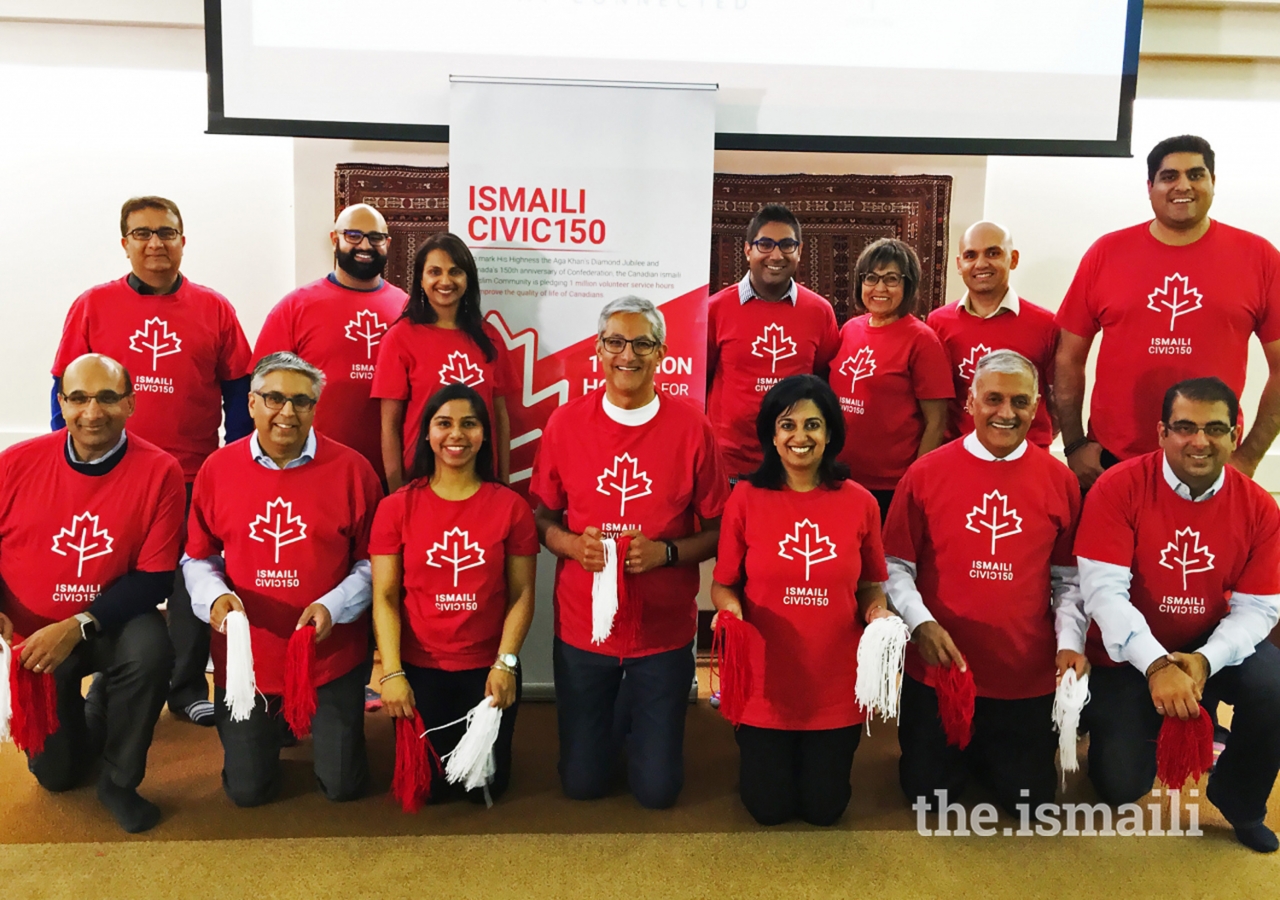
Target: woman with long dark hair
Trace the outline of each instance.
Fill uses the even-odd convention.
[[[843,815],[851,796],[850,770],[865,713],[855,699],[857,648],[865,623],[890,614],[880,582],[887,578],[876,500],[850,477],[847,467],[837,460],[846,436],[839,403],[829,384],[815,375],[797,375],[783,379],[766,393],[755,425],[764,459],[760,468],[736,485],[723,516],[711,595],[718,616],[732,615],[755,626],[761,637],[763,658],[753,659],[752,670],[763,674],[753,678],[736,735],[740,750],[740,799],[760,824],[778,824],[798,817],[815,825],[831,825]]]
[[[512,739],[521,686],[518,656],[533,617],[537,532],[527,502],[495,479],[492,437],[486,405],[475,389],[457,382],[440,389],[425,403],[410,482],[382,501],[376,515],[369,546],[373,578],[373,623],[384,672],[381,686],[383,708],[393,717],[412,717],[416,708],[428,729],[458,720],[485,698],[504,710],[494,751],[496,771],[487,791],[494,799],[506,789],[510,776]],[[433,745],[441,756],[453,749],[466,729],[459,724],[431,735]],[[435,779],[431,795],[438,800],[446,790],[443,779]],[[469,797],[483,803],[484,791],[476,788]]]
[[[519,390],[505,348],[496,330],[483,320],[478,271],[473,255],[462,239],[445,231],[428,237],[415,253],[410,294],[403,313],[382,338],[372,386],[372,396],[381,400],[382,453],[389,490],[395,491],[413,468],[416,442],[426,400],[443,386],[458,382],[474,387],[494,415],[494,455],[500,480],[508,481],[510,429],[505,398]]]

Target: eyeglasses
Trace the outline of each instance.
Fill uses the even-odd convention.
[[[347,229],[338,232],[344,237],[346,241],[354,245],[360,244],[366,237],[372,247],[381,247],[389,238],[389,234],[380,232],[366,232],[354,229]]]
[[[73,391],[70,395],[59,393],[59,397],[72,406],[78,408],[86,408],[91,401],[96,401],[100,407],[117,407],[131,392],[123,394],[112,391],[103,391],[93,394],[82,391]]]
[[[899,286],[906,280],[905,277],[897,273],[889,273],[882,275],[872,272],[866,272],[862,277],[861,281],[864,286],[873,287],[882,282],[886,287],[891,288]]]
[[[615,336],[600,337],[601,343],[610,354],[621,354],[629,343],[637,357],[644,357],[650,355],[660,344],[659,342],[647,337],[640,337],[630,340]]]
[[[776,248],[786,255],[795,252],[801,245],[801,241],[791,238],[787,238],[777,241],[767,238],[759,238],[749,243],[761,253],[770,253]]]
[[[1211,422],[1201,426],[1187,420],[1181,420],[1164,424],[1167,430],[1181,437],[1187,438],[1194,437],[1202,430],[1208,438],[1221,438],[1227,436],[1234,428],[1222,422]]]
[[[182,232],[175,228],[169,227],[163,227],[158,229],[154,229],[143,227],[133,229],[128,232],[128,236],[140,242],[144,243],[149,242],[153,235],[159,237],[161,241],[166,242],[173,241],[182,236]]]
[[[279,392],[264,392],[254,391],[261,398],[269,411],[280,411],[286,403],[291,403],[296,412],[305,412],[311,410],[316,404],[318,399],[305,394],[287,395]]]

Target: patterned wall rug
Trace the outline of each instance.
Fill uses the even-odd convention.
[[[915,247],[922,263],[921,315],[945,302],[948,260],[948,221],[952,180],[950,176],[786,175],[715,175],[709,282],[713,291],[738,281],[744,276],[743,231],[752,214],[764,203],[779,202],[789,206],[802,222],[804,245],[799,281],[831,300],[841,323],[853,312],[852,272],[858,255],[868,243],[882,237],[898,237]],[[351,203],[366,202],[382,211],[394,237],[387,279],[407,290],[413,256],[424,236],[448,228],[448,167],[407,167],[344,163],[335,170],[335,213]]]

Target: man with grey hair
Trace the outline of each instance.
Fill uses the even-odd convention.
[[[976,425],[972,433],[916,460],[901,481],[885,523],[884,545],[889,569],[888,596],[913,634],[906,665],[899,725],[901,787],[919,810],[939,808],[962,792],[971,771],[1011,814],[1054,800],[1057,781],[1051,712],[1056,681],[1069,667],[1083,674],[1086,624],[1072,547],[1080,505],[1079,486],[1068,468],[1026,438],[1039,403],[1038,377],[1032,361],[1012,350],[999,350],[979,359],[965,404]],[[971,739],[951,747],[940,723],[936,685],[942,667],[971,671],[977,694]]]
[[[689,688],[694,672],[693,644],[697,626],[698,563],[714,555],[728,486],[709,420],[698,406],[678,396],[660,397],[653,378],[666,352],[664,318],[650,301],[628,295],[609,303],[600,314],[596,351],[605,385],[556,409],[546,424],[529,491],[540,503],[536,516],[541,541],[560,559],[556,572],[554,665],[560,744],[559,770],[565,794],[574,799],[596,799],[610,792],[618,754],[613,729],[624,675],[627,683],[625,743],[630,788],[643,807],[664,808],[674,804],[683,785],[683,735]]]
[[[314,628],[316,708],[312,722],[315,774],[325,796],[334,801],[356,799],[369,782],[363,727],[364,689],[370,673],[368,609],[372,598],[367,546],[374,513],[383,491],[371,464],[358,453],[311,428],[325,375],[293,353],[279,352],[260,359],[252,376],[249,410],[256,432],[214,453],[202,467],[195,483],[183,569],[195,614],[212,626],[217,726],[224,750],[223,784],[228,795],[238,806],[253,806],[270,801],[280,787],[279,752],[288,735],[282,715],[287,641],[297,629]],[[231,611],[243,612],[249,621],[258,697],[248,721],[233,721],[225,701],[227,645],[223,623]]]

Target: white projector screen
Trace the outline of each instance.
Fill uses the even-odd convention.
[[[335,0],[206,0],[211,132],[447,141],[449,75],[717,84],[717,148],[1015,154],[1128,155],[1143,0],[794,0],[382,0],[368,5]]]

